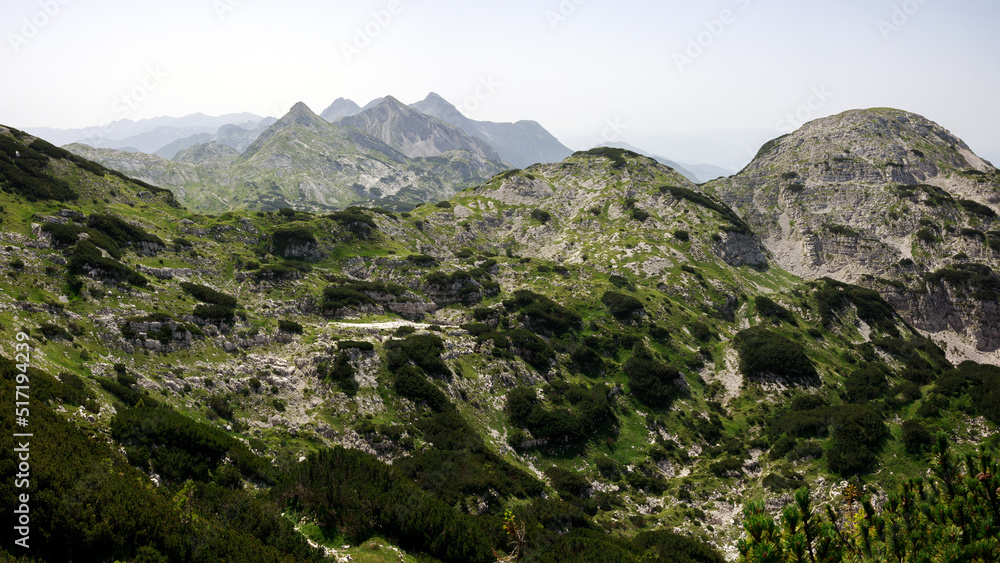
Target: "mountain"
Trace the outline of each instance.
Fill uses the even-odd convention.
[[[213,116],[196,113],[181,117],[160,117],[136,121],[125,119],[112,122],[106,126],[74,129],[30,128],[28,131],[59,145],[81,142],[97,148],[113,148],[121,150],[131,148],[144,152],[151,153],[177,140],[199,134],[214,133],[223,125],[251,122],[257,123],[263,118],[253,114],[244,112]]]
[[[534,163],[557,162],[567,157],[572,151],[563,145],[537,122],[524,120],[513,123],[498,123],[472,120],[466,117],[453,105],[437,94],[431,92],[424,100],[410,105],[418,111],[436,117],[463,130],[470,135],[481,139],[493,146],[504,160],[518,167],[526,167]]]
[[[230,124],[221,126],[211,140],[212,141],[231,147],[240,153],[244,152],[261,134],[279,120],[279,119],[270,117],[263,119],[256,123],[249,122],[241,125],[237,124]]]
[[[747,210],[743,214],[672,169],[625,149],[596,148],[550,163],[501,172],[436,203],[399,213],[383,209],[231,211],[210,216],[183,208],[170,193],[13,129],[0,126],[0,325],[13,335],[0,353],[0,402],[30,401],[29,410],[0,409],[0,423],[33,436],[0,436],[0,468],[31,464],[26,484],[0,486],[0,511],[30,511],[30,529],[0,535],[1,559],[202,561],[430,560],[489,563],[509,557],[533,561],[722,561],[771,553],[809,561],[806,534],[819,533],[815,556],[826,561],[855,548],[859,560],[910,559],[911,552],[950,553],[965,561],[990,553],[1000,415],[1000,367],[948,361],[945,350],[918,332],[879,293],[846,282],[796,277],[767,243],[776,235]],[[261,167],[288,186],[293,173],[369,167],[421,164],[356,129],[329,124],[298,104],[245,153],[217,143],[187,148],[172,161],[145,154],[160,165],[199,172],[208,163],[237,175]],[[923,158],[959,182],[974,161],[957,140],[910,114],[878,110],[837,131],[859,153],[878,155],[876,130],[891,145],[924,131]],[[819,158],[809,145],[782,145],[771,145],[738,180],[761,182],[796,154]],[[871,171],[858,163],[854,180],[830,184],[827,191],[848,190],[854,181],[878,195]],[[943,283],[974,283],[995,260],[942,276]],[[967,209],[930,190],[959,229]],[[866,546],[847,531],[858,524],[874,530]],[[906,205],[923,211],[925,188],[915,188]],[[950,291],[969,300],[997,285]],[[30,549],[14,543],[32,531]],[[354,156],[330,156],[350,147]]]
[[[698,183],[704,183],[716,179],[734,174],[737,171],[710,164],[684,164],[683,166],[698,178]]]
[[[361,111],[365,111],[374,108],[380,104],[385,100],[385,97],[379,97],[369,101],[366,105],[361,108]]]
[[[411,158],[437,156],[452,150],[463,150],[475,154],[482,160],[502,162],[502,157],[485,141],[471,137],[458,128],[406,106],[391,96],[386,96],[380,103],[353,116],[342,117],[337,125],[356,128],[375,138],[379,139]]]
[[[336,100],[320,114],[323,119],[332,123],[341,117],[352,116],[362,112],[362,108],[352,101],[341,97]]]
[[[208,212],[246,208],[272,210],[284,207],[330,210],[370,201],[389,207],[409,207],[422,202],[446,199],[457,191],[479,183],[507,168],[487,145],[438,120],[419,114],[397,102],[387,101],[357,116],[367,121],[357,123],[414,153],[430,155],[411,158],[381,139],[342,121],[331,125],[301,102],[266,129],[237,157],[216,147],[205,153],[199,144],[178,153],[173,162],[145,155],[89,150],[75,144],[67,147],[83,156],[129,172],[132,176],[173,189],[184,205]],[[426,141],[414,135],[428,134]]]
[[[698,130],[675,133],[647,133],[628,131],[628,138],[631,143],[651,151],[656,154],[669,155],[671,159],[681,163],[708,163],[733,172],[742,169],[754,156],[761,145],[778,134],[775,129],[718,129],[716,130]],[[581,146],[590,146],[595,142],[590,138],[566,139]],[[615,125],[620,128],[629,124]]]
[[[182,150],[198,144],[209,143],[215,135],[211,133],[199,133],[194,135],[173,141],[153,152],[153,154],[157,155],[169,160],[173,158],[176,154]]]
[[[939,125],[919,115],[892,109],[855,110],[808,123],[797,131],[765,144],[750,164],[736,176],[711,182],[704,188],[732,206],[763,238],[779,265],[800,276],[816,280],[825,276],[874,288],[896,305],[915,326],[949,341],[956,358],[1000,359],[1000,319],[991,289],[997,277],[989,271],[1000,255],[1000,172],[973,153],[966,144]]]
[[[277,118],[265,118],[257,122],[250,121],[243,124],[227,124],[220,127],[214,134],[202,133],[176,140],[158,149],[153,153],[167,159],[173,159],[177,153],[192,146],[211,142],[215,142],[229,146],[240,152],[246,150],[260,134],[277,121]]]

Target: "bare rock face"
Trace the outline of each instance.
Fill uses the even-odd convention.
[[[764,268],[767,264],[767,259],[764,248],[760,245],[760,240],[753,236],[740,233],[726,233],[726,235],[713,250],[718,257],[722,259],[728,264],[735,267],[748,266],[755,268]]]
[[[776,263],[791,272],[809,279],[828,277],[877,289],[917,327],[931,332],[946,329],[974,340],[980,350],[997,350],[1000,342],[980,325],[1000,326],[1000,319],[986,301],[973,299],[956,303],[950,290],[924,286],[923,277],[959,262],[995,266],[1000,262],[1000,171],[970,151],[966,144],[939,125],[915,114],[890,109],[853,110],[806,124],[799,130],[765,144],[752,162],[736,176],[711,182],[704,188],[735,209],[762,238]]]
[[[966,336],[978,352],[990,353],[1000,351],[1000,277],[987,266],[963,264],[951,267],[931,274],[919,290],[897,286],[884,287],[880,289],[890,303],[902,314],[913,319],[913,323],[916,328],[929,333],[940,333],[949,331]]]

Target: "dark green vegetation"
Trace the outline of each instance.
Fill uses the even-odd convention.
[[[320,214],[291,209],[205,216],[174,207],[153,189],[48,156],[40,170],[63,177],[79,197],[62,201],[0,191],[4,244],[0,333],[27,333],[32,352],[31,404],[40,457],[32,499],[39,538],[66,537],[33,555],[39,560],[311,560],[319,557],[301,536],[366,561],[396,561],[396,551],[371,545],[399,545],[408,561],[494,561],[508,555],[527,561],[721,561],[717,547],[734,546],[739,532],[731,517],[747,499],[845,479],[889,488],[924,473],[938,432],[969,442],[992,442],[998,415],[998,370],[974,363],[950,364],[935,343],[916,334],[875,291],[830,280],[805,282],[771,264],[726,262],[727,247],[757,244],[741,230],[738,216],[675,173],[629,151],[599,150],[500,176],[445,201],[398,214],[360,207]],[[965,259],[901,285],[970,296],[995,290],[993,270],[975,264],[978,249],[970,245]],[[971,244],[988,239],[991,226],[980,215],[979,234],[960,235]],[[0,483],[4,507],[13,506],[8,481]],[[14,464],[8,437],[0,464]],[[942,236],[950,225],[939,219],[930,229]],[[4,552],[21,556],[4,534]]]
[[[60,201],[71,201],[79,196],[67,181],[54,175],[51,170],[48,156],[43,152],[37,150],[38,146],[33,143],[27,146],[17,141],[27,136],[20,131],[12,130],[13,136],[0,135],[0,180],[4,191],[23,195],[29,202],[48,199]]]
[[[13,545],[13,534],[4,534],[4,549],[19,556],[28,555],[39,561],[134,559],[144,555],[148,561],[173,560],[196,561],[321,561],[322,553],[309,547],[273,503],[232,486],[242,481],[225,478],[225,466],[212,465],[211,454],[237,442],[216,429],[194,424],[190,419],[163,406],[135,407],[160,414],[133,434],[178,445],[179,458],[167,453],[158,455],[168,466],[196,478],[159,487],[150,486],[149,478],[103,441],[97,441],[47,405],[49,401],[72,404],[79,390],[78,383],[60,382],[43,372],[31,368],[28,373],[32,388],[31,429],[40,439],[30,439],[30,487],[14,490],[14,479],[0,481],[0,508],[10,516],[18,505],[14,493],[30,495],[30,550]],[[0,357],[0,399],[11,405],[15,402],[14,385],[18,370],[11,360]],[[271,470],[267,463],[238,448],[232,450],[250,472]],[[108,381],[118,395],[150,402],[150,396]],[[0,471],[9,476],[17,474],[15,456],[0,456]],[[14,409],[6,409],[0,414],[5,428],[14,428]],[[17,445],[9,432],[0,438],[4,451],[12,452]],[[185,469],[183,462],[193,460],[197,465]],[[208,468],[220,467],[210,479]]]
[[[801,345],[777,333],[762,326],[758,326],[739,332],[734,340],[739,355],[741,371],[747,379],[761,379],[772,375],[798,383],[815,383],[818,379],[818,375],[812,362],[808,357]]]
[[[729,207],[715,200],[710,197],[687,188],[676,186],[664,186],[660,188],[660,193],[667,194],[678,199],[683,199],[700,206],[711,210],[717,213],[725,220],[729,223],[727,230],[748,235],[751,231],[749,226]]]
[[[816,283],[816,297],[821,317],[824,323],[829,323],[837,313],[843,311],[845,306],[852,305],[856,308],[858,317],[870,324],[890,333],[897,333],[894,324],[895,313],[892,308],[876,291],[836,281],[829,278],[824,278]]]
[[[765,512],[762,501],[749,502],[743,509],[745,536],[739,543],[740,561],[940,561],[995,561],[1000,553],[995,527],[1000,511],[997,492],[1000,488],[1000,468],[995,457],[985,450],[956,460],[943,434],[937,438],[932,455],[933,478],[909,480],[890,493],[887,501],[877,511],[870,497],[851,484],[843,492],[840,506],[827,505],[825,514],[813,508],[809,487],[796,490],[794,503],[785,507],[778,524]]]

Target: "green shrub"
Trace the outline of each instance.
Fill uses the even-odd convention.
[[[411,362],[421,368],[429,374],[440,376],[447,376],[451,374],[450,370],[445,363],[441,360],[440,355],[444,350],[444,344],[439,336],[424,334],[419,334],[410,336],[402,340],[391,340],[385,344],[387,362],[390,369],[394,371]]]
[[[232,308],[214,304],[200,304],[194,307],[192,315],[206,321],[222,321],[233,322],[235,318],[235,312]]]
[[[901,428],[902,441],[907,452],[913,454],[918,454],[930,450],[930,446],[934,445],[934,438],[923,423],[918,420],[911,419],[902,421]]]
[[[555,353],[551,346],[544,340],[528,330],[520,329],[513,329],[503,333],[510,341],[512,350],[521,357],[528,363],[537,369],[544,371],[548,370],[552,362],[555,358]]]
[[[22,195],[29,201],[45,200],[70,201],[77,199],[78,195],[68,182],[51,174],[48,156],[30,147],[20,144],[12,136],[2,135],[0,141],[0,183],[4,184],[5,190]]]
[[[855,237],[859,236],[859,232],[852,228],[847,226],[836,224],[828,224],[824,227],[833,235],[838,236],[851,237]]]
[[[851,403],[866,403],[884,397],[889,390],[888,374],[885,365],[880,363],[869,363],[864,366],[854,370],[847,378],[845,382],[845,399]]]
[[[896,315],[894,310],[876,291],[844,283],[828,278],[822,278],[819,282],[815,295],[824,324],[831,323],[834,315],[850,303],[856,307],[858,316],[870,325],[878,327],[892,335],[897,335],[898,331],[895,327],[894,323]]]
[[[612,161],[612,169],[620,169],[625,167],[627,163],[624,157],[641,158],[637,153],[625,149],[605,147],[599,147],[576,153],[572,156],[584,156],[584,155],[605,157]]]
[[[296,246],[315,246],[317,241],[312,231],[308,227],[302,226],[289,226],[276,229],[271,236],[274,253],[280,256],[285,256],[289,248]]]
[[[363,352],[374,351],[374,346],[371,342],[363,341],[343,340],[337,342],[337,346],[338,350],[356,349]]]
[[[209,397],[207,403],[208,407],[218,416],[223,419],[232,421],[235,413],[233,408],[230,405],[230,401],[228,396],[220,394],[216,394]]]
[[[682,242],[688,242],[690,239],[690,235],[688,231],[684,230],[675,230],[673,233],[673,237],[678,240]]]
[[[165,243],[158,237],[149,233],[140,227],[135,226],[111,214],[98,214],[90,215],[87,219],[87,226],[106,235],[115,241],[132,244],[147,243],[166,247]]]
[[[968,289],[974,298],[985,301],[994,301],[1000,298],[1000,277],[989,266],[981,264],[956,264],[923,276],[928,286],[936,286],[943,282],[956,287]]]
[[[964,209],[969,213],[973,215],[977,215],[982,217],[993,218],[997,217],[996,212],[990,207],[968,199],[959,199],[957,201],[958,205]]]
[[[512,298],[504,300],[504,307],[509,311],[519,311],[523,316],[523,322],[528,329],[546,334],[562,334],[579,328],[582,319],[578,313],[557,303],[548,297],[528,290],[515,290]]]
[[[169,482],[179,483],[186,479],[210,481],[210,474],[218,468],[227,455],[233,458],[238,469],[249,477],[270,480],[271,469],[267,464],[248,451],[244,445],[219,429],[196,422],[164,405],[150,402],[146,398],[135,405],[119,410],[111,422],[112,436],[124,446],[130,463],[141,467],[154,466],[162,478]]]
[[[40,332],[45,338],[50,340],[58,338],[70,341],[74,340],[74,336],[61,327],[49,322],[43,322],[40,327]]]
[[[553,466],[543,471],[549,479],[554,489],[565,499],[570,499],[574,497],[584,497],[590,488],[590,483],[579,473],[570,471],[557,466]]]
[[[757,311],[760,316],[765,319],[769,319],[779,323],[783,321],[794,325],[797,324],[794,316],[785,308],[766,296],[756,296],[754,300]]]
[[[364,240],[371,239],[377,233],[378,229],[377,223],[371,218],[365,215],[359,208],[353,207],[341,212],[334,212],[325,216],[334,221],[360,239]],[[404,217],[410,216],[405,213]]]
[[[300,323],[293,321],[281,319],[278,324],[279,324],[279,330],[283,332],[291,333],[296,334],[303,334],[303,327]]]
[[[630,392],[642,402],[650,406],[657,407],[668,406],[679,393],[679,389],[676,384],[683,379],[682,374],[676,369],[654,360],[640,343],[637,347],[640,352],[636,353],[623,364],[623,369],[628,377]]]
[[[506,411],[512,423],[520,427],[527,428],[535,438],[563,441],[579,442],[592,437],[594,433],[606,428],[615,421],[615,417],[603,387],[589,387],[582,385],[570,385],[560,381],[555,381],[545,388],[546,397],[554,404],[550,408],[537,398],[535,389],[520,386],[507,392]]]
[[[393,387],[397,393],[418,403],[425,401],[432,410],[442,412],[453,408],[446,395],[431,382],[419,369],[411,365],[402,365],[394,370]]]
[[[718,213],[722,218],[730,223],[729,231],[745,234],[753,233],[750,227],[732,209],[725,205],[714,200],[708,196],[685,188],[674,186],[664,186],[660,188],[660,192],[665,194],[669,193],[673,198],[685,200]]]
[[[931,229],[927,228],[920,228],[916,233],[916,239],[926,244],[931,245],[940,242],[938,238]]]
[[[413,255],[408,255],[406,258],[407,261],[425,267],[429,267],[434,265],[437,263],[437,259],[431,256],[424,254],[415,254]]]
[[[220,292],[204,285],[187,282],[180,282],[180,286],[182,290],[203,302],[229,308],[234,308],[238,305],[236,297]]]
[[[610,291],[606,291],[601,298],[602,303],[606,306],[611,314],[620,320],[627,320],[641,314],[645,313],[644,307],[641,301],[632,296]]]
[[[735,336],[734,341],[739,356],[741,370],[745,378],[758,379],[773,375],[799,383],[814,381],[819,378],[815,368],[800,345],[780,335],[761,326],[757,326],[742,331]]]
[[[396,464],[391,466],[366,453],[337,446],[312,454],[303,462],[293,466],[286,483],[274,492],[282,505],[321,515],[326,526],[340,531],[350,538],[368,538],[376,534],[389,538],[406,550],[427,553],[438,560],[451,562],[488,563],[495,561],[490,547],[504,542],[501,520],[491,516],[479,517],[463,513],[432,493],[422,489]]]
[[[634,285],[626,278],[619,275],[613,274],[609,276],[609,282],[616,287],[620,289],[626,289],[634,292],[636,289]]]
[[[713,329],[706,324],[700,321],[693,321],[688,327],[691,334],[695,339],[701,342],[707,342],[718,337]]]
[[[89,240],[83,240],[76,244],[70,254],[68,262],[68,274],[73,275],[86,275],[91,271],[96,270],[100,276],[123,282],[140,287],[148,285],[148,280],[139,273],[115,260],[103,256],[97,246]]]
[[[545,210],[537,209],[533,209],[530,213],[531,218],[544,224],[551,220],[551,214]]]

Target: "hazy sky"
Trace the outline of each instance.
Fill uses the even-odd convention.
[[[1000,32],[1000,3],[993,0],[564,0],[508,0],[501,2],[406,0],[339,1],[335,0],[4,0],[2,20],[0,123],[21,127],[86,127],[121,118],[135,119],[202,112],[211,115],[244,111],[279,117],[300,100],[319,113],[340,95],[362,103],[390,93],[408,104],[435,90],[474,119],[504,121],[534,118],[574,149],[602,140],[640,141],[650,150],[670,149],[669,137],[693,131],[742,129],[787,130],[806,120],[860,107],[892,106],[920,113],[953,131],[982,154],[1000,156]]]

